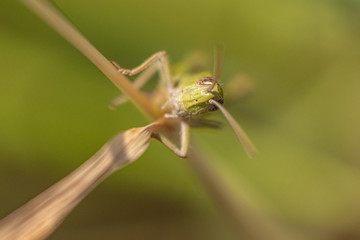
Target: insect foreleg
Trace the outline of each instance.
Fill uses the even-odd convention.
[[[159,67],[158,64],[155,64],[150,67],[146,69],[137,77],[133,83],[134,87],[138,89],[140,88],[148,82],[154,74],[158,71]],[[128,99],[127,95],[123,94],[114,98],[111,102],[109,106],[111,108],[115,108],[119,105],[126,102]],[[114,62],[112,62],[115,67],[119,66]]]
[[[117,68],[117,71],[125,75],[127,75],[131,76],[137,74],[142,71],[149,67],[150,65],[161,58],[166,54],[164,51],[161,51],[154,54],[143,62],[143,63],[136,67],[132,69],[126,69],[119,66],[116,62],[112,61],[111,61],[113,65]]]
[[[172,151],[177,155],[182,158],[186,158],[188,150],[190,138],[189,124],[184,121],[181,121],[180,124],[180,148],[179,148],[168,139],[164,137],[159,134],[153,134],[153,137],[161,142]]]
[[[190,140],[190,128],[188,123],[184,121],[181,121],[180,124],[181,147],[181,153],[186,157],[188,151]]]
[[[136,74],[146,69],[147,68],[156,61],[158,60],[161,64],[160,71],[162,75],[162,77],[168,86],[170,85],[168,84],[172,85],[171,74],[170,76],[169,66],[167,58],[166,53],[165,51],[161,51],[154,54],[138,66],[132,69],[126,69],[121,67],[116,63],[112,61],[112,63],[117,69],[117,71],[125,75],[129,75],[131,76]]]
[[[203,92],[200,93],[205,94],[206,94],[212,91],[214,87],[217,83],[217,80],[211,77],[204,77],[200,79],[196,82],[196,85],[200,87],[204,87],[206,86],[207,88],[201,91]]]

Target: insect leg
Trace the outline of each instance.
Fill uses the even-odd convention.
[[[131,76],[136,74],[146,69],[147,68],[156,61],[160,61],[160,69],[159,69],[162,76],[163,81],[167,84],[168,88],[173,86],[171,77],[170,73],[168,60],[165,51],[161,51],[154,54],[138,66],[132,69],[126,69],[121,67],[116,63],[112,61],[111,62],[117,69],[117,71],[125,75],[129,75]]]
[[[187,156],[188,149],[190,140],[190,131],[189,125],[185,121],[181,121],[180,124],[180,138],[181,136],[180,143],[180,148],[179,148],[168,139],[164,137],[159,134],[153,134],[153,137],[161,142],[172,151],[177,155],[182,158],[186,158]]]
[[[140,88],[148,82],[151,78],[158,70],[159,67],[158,64],[155,64],[150,67],[146,69],[137,77],[133,83],[134,87],[138,89]],[[120,105],[121,104],[125,103],[128,99],[127,95],[123,94],[114,98],[110,103],[109,107],[112,109],[113,109]],[[113,62],[114,66],[118,66],[117,64]]]
[[[184,121],[182,121],[181,120],[180,125],[181,143],[180,148],[181,146],[181,150],[180,150],[183,155],[186,156],[188,151],[190,140],[190,128],[188,123]]]

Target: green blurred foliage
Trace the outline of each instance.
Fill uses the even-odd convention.
[[[195,49],[211,53],[214,43],[223,43],[226,53],[222,79],[224,83],[238,73],[246,74],[254,82],[255,88],[251,95],[225,105],[242,124],[259,149],[260,155],[255,161],[247,159],[230,128],[225,124],[223,130],[193,130],[193,137],[212,158],[208,161],[219,169],[236,194],[243,195],[268,215],[309,239],[359,239],[360,211],[360,147],[360,107],[360,33],[359,29],[360,2],[354,0],[312,1],[283,1],[190,0],[176,1],[157,0],[115,1],[87,1],[55,1],[61,10],[104,55],[125,67],[134,67],[156,51],[166,50],[172,62],[177,62]],[[94,153],[115,133],[133,127],[146,125],[147,121],[132,104],[126,103],[114,111],[108,110],[108,103],[119,92],[101,72],[48,26],[17,1],[1,1],[0,9],[0,217],[4,216],[70,172]],[[97,239],[101,237],[109,239],[232,239],[233,235],[227,223],[184,160],[180,160],[154,140],[149,150],[136,162],[110,177],[76,209],[50,239]],[[217,112],[213,118],[223,119]]]

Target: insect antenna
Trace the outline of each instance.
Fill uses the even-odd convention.
[[[224,50],[223,46],[218,44],[218,45],[215,46],[214,52],[215,56],[214,59],[214,70],[213,74],[215,81],[216,84],[219,78],[221,73],[224,60]]]
[[[218,45],[215,47],[214,54],[215,52],[214,63],[214,67],[213,78],[211,78],[211,84],[206,88],[206,92],[211,92],[217,83],[222,69],[223,61],[224,58],[223,49],[220,45]]]
[[[245,150],[248,156],[251,158],[255,157],[257,150],[255,146],[253,144],[250,139],[242,128],[232,116],[221,104],[216,101],[210,98],[209,102],[210,104],[214,104],[222,113],[234,131]]]

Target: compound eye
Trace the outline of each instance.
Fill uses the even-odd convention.
[[[210,105],[208,109],[208,111],[216,111],[218,108],[214,105]]]
[[[224,102],[223,98],[220,99],[216,102],[219,102],[221,104],[225,103]]]

